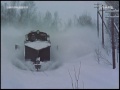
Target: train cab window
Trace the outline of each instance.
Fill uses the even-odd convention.
[[[28,41],[32,41],[32,42],[36,40],[36,33],[34,32],[30,32],[28,35]]]
[[[26,36],[26,41],[31,41],[32,42],[36,40],[47,41],[48,38],[49,40],[49,37],[46,33],[42,32],[41,33],[38,29],[37,31],[32,31],[28,34]]]
[[[42,41],[47,41],[47,35],[45,33],[41,32],[40,31],[39,36]]]

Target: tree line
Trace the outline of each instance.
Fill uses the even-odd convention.
[[[8,25],[12,25],[18,27],[24,27],[22,28],[29,27],[44,29],[53,29],[57,30],[58,28],[63,26],[68,28],[73,26],[78,27],[82,25],[82,26],[86,26],[86,25],[90,26],[94,25],[93,21],[92,20],[91,16],[90,16],[86,13],[82,14],[84,15],[78,16],[80,17],[75,16],[71,19],[67,19],[69,20],[64,24],[63,24],[62,20],[59,16],[57,10],[52,16],[52,13],[48,11],[47,11],[44,16],[40,11],[38,12],[37,13],[37,8],[35,2],[33,1],[10,1],[10,3],[1,3],[1,22],[2,26]],[[16,6],[20,7],[18,6],[26,6],[29,8],[20,9],[12,8],[8,8],[8,6],[12,6],[12,7]]]

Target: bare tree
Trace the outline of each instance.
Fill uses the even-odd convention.
[[[78,24],[81,25],[86,26],[86,25],[90,26],[93,25],[91,16],[90,16],[86,13],[82,14],[84,15],[79,16],[78,20]]]
[[[98,65],[100,62],[101,61],[102,61],[107,64],[112,65],[112,64],[102,53],[99,49],[100,48],[96,49],[95,50],[95,56],[97,59]]]
[[[72,20],[70,19],[68,19],[67,27],[70,28],[72,25]]]
[[[70,72],[68,68],[68,72],[71,79],[72,88],[75,89],[79,89],[79,83],[80,73],[81,65],[81,61],[80,64],[79,69],[77,74],[77,72],[74,65],[73,69],[74,67],[74,71],[75,83],[74,82],[73,77],[72,77]],[[83,84],[83,89],[84,87],[84,82]]]
[[[101,51],[98,49],[100,48],[96,49],[95,48],[95,52],[98,64],[100,63]]]
[[[44,27],[49,28],[50,28],[52,21],[52,14],[48,11],[47,11],[44,18],[44,23],[43,21],[44,25],[43,23]]]

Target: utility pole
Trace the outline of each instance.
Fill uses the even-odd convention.
[[[111,29],[112,41],[112,53],[113,65],[113,69],[117,68],[116,67],[115,62],[115,47],[114,34],[114,18],[111,18]],[[111,16],[115,15],[114,14],[114,12],[111,12]]]
[[[97,4],[97,24],[98,36],[99,38],[99,13],[98,15],[99,9],[99,4]]]
[[[106,18],[111,18],[111,37],[112,35],[111,39],[112,43],[111,41],[112,47],[112,57],[113,65],[113,69],[117,68],[116,67],[115,58],[115,45],[114,32],[114,18],[119,18],[119,16],[114,16],[115,11],[116,12],[119,12],[119,10],[110,10],[112,11],[108,11],[106,12],[111,13],[111,16],[107,16]]]
[[[97,4],[93,4],[98,6],[93,8],[97,8],[97,34],[99,38],[99,6],[100,4],[98,2]]]
[[[104,30],[103,21],[104,23],[103,17],[104,19],[103,14],[103,4],[102,7],[102,45],[104,49]]]

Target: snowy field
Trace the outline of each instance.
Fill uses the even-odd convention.
[[[1,30],[1,88],[15,89],[71,89],[75,88],[86,89],[118,89],[119,87],[119,74],[118,63],[115,64],[117,64],[117,68],[116,69],[112,69],[112,65],[107,64],[101,61],[100,61],[99,65],[95,57],[95,49],[99,48],[109,61],[112,61],[111,56],[111,55],[108,57],[104,50],[101,47],[101,40],[99,40],[97,36],[97,32],[96,28],[89,27],[73,28],[68,29],[70,30],[54,31],[55,32],[49,31],[45,31],[50,35],[51,45],[51,61],[46,63],[41,67],[42,71],[40,72],[31,71],[32,67],[31,62],[25,62],[24,57],[24,44],[25,34],[31,30],[32,29],[28,28],[23,30],[17,28],[11,27],[2,27]],[[92,3],[87,3],[91,8],[92,12],[96,12],[96,9],[94,9],[94,3],[97,3],[95,2],[90,2]],[[78,75],[79,73],[78,87],[75,79],[75,75]],[[16,44],[20,45],[19,50],[15,50],[15,44]],[[94,13],[93,17],[96,19],[96,13]],[[73,81],[70,81],[72,76]],[[79,7],[84,7],[84,5],[83,5]],[[80,75],[79,72],[79,68],[80,70]],[[73,86],[72,87],[72,82],[73,82]],[[56,48],[58,45],[58,49]],[[90,11],[89,9],[86,10]]]

